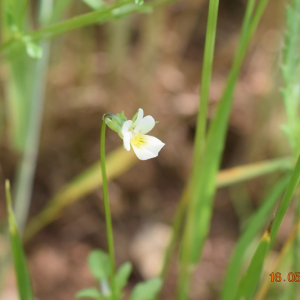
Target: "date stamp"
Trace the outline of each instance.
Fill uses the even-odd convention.
[[[300,272],[289,272],[287,276],[284,276],[280,273],[282,272],[273,272],[268,275],[271,277],[271,282],[280,282],[284,281],[293,282],[300,282]]]

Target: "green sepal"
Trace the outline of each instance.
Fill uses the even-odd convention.
[[[117,132],[120,138],[123,139],[122,129],[123,125],[127,120],[127,119],[123,111],[122,112],[122,113],[114,115],[112,114],[107,114],[105,118],[105,121],[108,127],[114,131]]]

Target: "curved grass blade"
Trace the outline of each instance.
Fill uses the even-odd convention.
[[[19,296],[21,300],[34,300],[32,289],[31,281],[27,267],[25,256],[22,245],[19,235],[14,214],[12,208],[12,204],[10,192],[10,185],[8,179],[5,183],[6,199],[7,210],[9,226],[9,231],[11,243],[12,253],[14,264],[17,281],[18,287]]]
[[[297,162],[293,171],[289,182],[283,197],[281,201],[275,216],[273,224],[271,229],[270,238],[271,238],[270,247],[272,247],[275,241],[276,236],[280,227],[282,221],[294,194],[298,184],[300,177],[300,157],[299,155]]]

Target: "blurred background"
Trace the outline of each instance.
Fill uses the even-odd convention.
[[[28,220],[36,216],[63,187],[99,160],[99,139],[102,116],[105,112],[119,113],[123,111],[129,120],[139,108],[143,108],[146,115],[150,114],[159,122],[152,133],[166,144],[156,159],[140,161],[125,154],[124,160],[130,160],[129,165],[109,183],[109,194],[113,220],[117,266],[129,259],[134,267],[128,290],[137,282],[158,274],[164,250],[171,232],[170,225],[190,171],[195,127],[208,7],[208,1],[202,0],[180,1],[157,7],[150,13],[135,13],[108,23],[91,25],[48,40],[42,61],[49,51],[49,60],[40,79],[35,78],[33,69],[22,65],[22,57],[16,55],[8,60],[1,58],[0,81],[0,216],[1,223],[0,255],[4,256],[8,247],[5,233],[7,228],[4,195],[4,179],[11,179],[12,187],[16,186],[25,143],[22,131],[30,120],[30,113],[26,103],[17,111],[12,99],[15,92],[12,83],[16,71],[32,87],[36,79],[45,86],[37,160]],[[280,125],[285,121],[279,89],[281,83],[279,65],[283,41],[284,1],[270,1],[248,53],[237,85],[223,159],[222,169],[285,155],[288,150]],[[77,290],[95,284],[87,266],[87,255],[94,248],[107,249],[105,223],[101,189],[100,185],[73,196],[72,204],[64,206],[50,222],[25,242],[25,248],[36,297],[42,300],[72,300]],[[247,219],[261,202],[264,194],[272,183],[272,175],[222,189],[217,192],[210,234],[204,250],[203,259],[194,276],[192,299],[217,300],[222,283],[222,279],[235,243]],[[222,91],[235,52],[246,0],[221,0],[220,4],[214,66],[210,98],[209,114],[211,118]],[[2,280],[2,300],[17,299],[13,269],[7,267]],[[92,11],[83,1],[71,1],[63,15],[65,19]],[[173,262],[162,299],[174,299],[176,264]],[[107,156],[123,144],[116,133],[108,129],[106,139]],[[280,240],[290,228],[288,213]],[[30,9],[33,17],[39,2],[32,1]],[[24,120],[15,122],[18,114],[23,116]],[[36,27],[34,16],[31,27]]]

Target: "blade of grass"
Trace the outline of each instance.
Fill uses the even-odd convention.
[[[205,45],[203,63],[202,74],[200,86],[201,87],[199,97],[199,105],[197,121],[196,130],[194,156],[194,165],[200,165],[205,144],[206,134],[206,128],[208,105],[209,103],[210,87],[212,72],[215,43],[217,23],[219,0],[215,1],[209,1],[209,14],[207,23],[207,27]]]
[[[285,158],[282,158],[263,161],[256,163],[248,164],[219,171],[216,178],[216,184],[217,188],[225,187],[234,184],[232,183],[237,183],[264,175],[278,171],[283,170],[281,171],[291,170],[293,166],[293,160],[290,156]]]
[[[187,289],[189,278],[192,270],[191,266],[197,263],[201,256],[203,247],[209,228],[209,224],[212,211],[212,202],[214,193],[216,188],[215,179],[219,167],[222,151],[224,146],[227,127],[234,89],[242,62],[252,36],[256,28],[264,10],[268,0],[264,0],[259,2],[255,12],[251,17],[255,2],[256,1],[252,0],[248,3],[242,29],[240,42],[238,48],[233,65],[228,78],[227,84],[217,110],[216,115],[210,127],[203,157],[199,165],[194,164],[194,168],[191,183],[191,195],[187,219],[187,225],[184,232],[181,265],[182,270],[179,282],[178,295],[178,299],[186,299]],[[201,141],[195,141],[196,145]]]
[[[259,284],[264,261],[267,254],[270,242],[270,234],[269,230],[266,230],[262,237],[257,249],[252,259],[248,268],[240,282],[238,286],[236,295],[234,299],[237,300],[251,300]]]
[[[294,194],[298,184],[300,176],[300,156],[299,156],[296,164],[286,190],[276,213],[274,221],[271,230],[270,238],[271,237],[270,247],[272,247],[275,241],[275,239],[285,214]]]
[[[251,21],[242,32],[241,40],[228,81],[221,100],[215,117],[210,127],[205,151],[205,155],[200,166],[196,166],[199,170],[193,180],[194,183],[191,189],[191,206],[189,218],[194,226],[193,235],[192,239],[193,243],[191,257],[191,262],[196,263],[201,255],[202,250],[206,235],[208,231],[212,201],[215,189],[215,179],[220,162],[222,151],[224,146],[227,127],[234,89],[242,62],[251,38],[258,24],[268,0],[264,0],[259,2],[258,6]],[[249,1],[250,8],[253,1]]]
[[[295,223],[291,232],[283,247],[277,260],[272,269],[275,274],[278,271],[281,264],[284,258],[290,249],[299,231],[300,225],[300,217],[299,217],[296,223]],[[262,285],[260,289],[257,293],[254,299],[257,300],[262,300],[266,299],[267,292],[270,287],[271,281],[269,277],[267,277]]]
[[[9,231],[11,243],[12,253],[15,269],[17,280],[19,296],[21,300],[34,300],[32,289],[30,277],[27,268],[26,261],[18,231],[14,214],[12,208],[12,204],[10,192],[10,185],[8,180],[5,183],[7,212],[9,224]]]
[[[239,278],[239,275],[243,266],[243,261],[248,247],[264,224],[270,215],[271,211],[278,200],[280,196],[283,192],[288,182],[290,176],[287,176],[274,185],[274,187],[266,198],[263,202],[261,206],[255,214],[251,218],[247,225],[245,230],[239,239],[236,246],[226,273],[224,281],[223,288],[221,294],[221,300],[231,299],[232,295],[234,295],[236,290]]]

